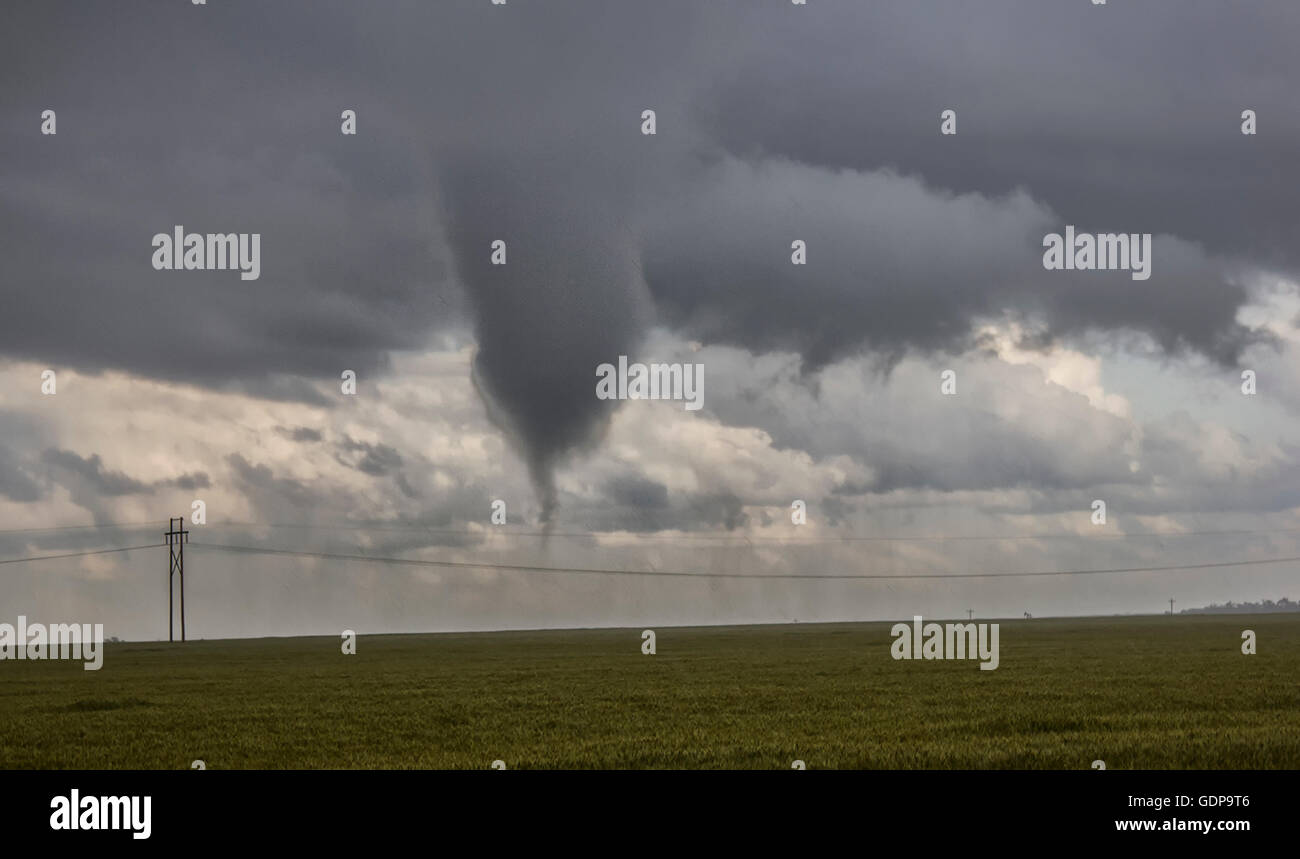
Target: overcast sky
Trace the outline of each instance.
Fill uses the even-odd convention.
[[[919,574],[1111,569],[1300,556],[1300,110],[1300,6],[1291,0],[1110,0],[991,0],[692,2],[290,2],[9,3],[0,51],[0,559],[146,544],[202,498],[209,524],[190,526],[195,543],[536,566],[742,574]],[[188,626],[193,637],[537,627],[762,622],[1129,612],[1300,595],[1296,562],[1194,570],[1029,578],[765,581],[434,568],[226,553],[195,546],[186,553]],[[165,549],[0,566],[0,620],[86,621],[129,639],[166,636]],[[1042,238],[1069,225],[1083,232],[1152,233],[1152,274],[1044,270]],[[597,400],[595,367],[619,358],[703,364],[704,404]],[[153,270],[151,237],[174,229],[261,234],[261,273]],[[490,524],[492,500],[506,501],[509,524]],[[490,264],[493,240],[507,241],[508,264]],[[791,265],[792,240],[807,242],[807,265]],[[357,111],[357,134],[339,132],[345,109]],[[1240,133],[1245,109],[1257,112],[1258,134]],[[940,394],[942,371],[956,372],[957,394]],[[342,371],[357,373],[356,396],[340,392]],[[956,111],[957,134],[939,133],[945,109]],[[57,134],[41,134],[43,110],[56,111]],[[1093,500],[1107,502],[1107,524],[1092,524]],[[791,523],[793,500],[807,503],[807,524]],[[1245,369],[1257,373],[1257,395],[1241,393]],[[41,393],[45,369],[56,371],[57,394]],[[641,133],[645,109],[656,111],[656,135]]]

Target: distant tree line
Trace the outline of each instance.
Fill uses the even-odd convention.
[[[1179,613],[1187,614],[1210,614],[1229,613],[1233,614],[1248,613],[1267,613],[1300,611],[1300,602],[1292,601],[1284,597],[1277,601],[1267,600],[1260,602],[1253,602],[1235,603],[1230,601],[1222,605],[1214,604],[1201,608],[1183,609]]]

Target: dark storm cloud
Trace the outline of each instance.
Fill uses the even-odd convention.
[[[741,345],[756,351],[794,350],[810,370],[862,349],[894,361],[910,350],[962,352],[974,345],[974,323],[987,317],[1046,322],[1045,340],[1090,332],[1142,331],[1170,354],[1193,349],[1223,362],[1233,362],[1255,337],[1235,320],[1235,312],[1247,299],[1246,289],[1232,282],[1230,265],[1175,237],[1157,233],[1152,240],[1150,279],[1135,282],[1128,271],[1046,271],[1043,267],[1043,235],[1065,230],[1061,218],[1020,191],[1000,198],[938,192],[913,179],[885,173],[835,172],[793,163],[728,161],[700,170],[676,217],[653,230],[645,256],[646,277],[662,317],[681,330],[705,341]],[[794,238],[806,242],[807,264],[798,267],[790,262]]]
[[[209,488],[211,484],[208,474],[201,472],[194,473],[188,473],[174,479],[163,481],[161,485],[172,486],[182,489],[188,490]]]
[[[1169,233],[1206,245],[1211,251],[1244,255],[1294,268],[1300,260],[1300,217],[1292,198],[1300,173],[1294,154],[1300,135],[1300,114],[1295,109],[1295,83],[1300,77],[1300,55],[1294,50],[1300,7],[1285,0],[1230,5],[1216,0],[1110,3],[1104,10],[1087,3],[996,0],[866,4],[828,0],[813,15],[786,16],[778,35],[739,51],[718,96],[698,105],[697,118],[728,150],[750,157],[776,156],[826,168],[897,169],[947,189],[1001,195],[1022,187],[1081,229]],[[1242,136],[1240,114],[1247,107],[1258,113],[1260,134]],[[938,135],[941,110],[957,111],[958,135]]]
[[[41,417],[8,409],[0,409],[0,495],[18,502],[31,502],[45,499],[49,485],[48,467],[41,462],[42,440],[48,438],[51,428]]]
[[[730,493],[720,493],[708,495],[700,495],[693,498],[690,503],[690,508],[696,518],[694,527],[709,527],[720,526],[730,531],[747,525],[750,517],[744,512],[742,499]]]
[[[662,484],[632,474],[618,477],[608,481],[604,488],[604,492],[616,504],[630,507],[660,509],[668,506],[668,488]]]
[[[820,508],[827,521],[828,526],[835,527],[851,517],[857,509],[855,505],[836,495],[831,495],[821,500]]]
[[[178,477],[149,482],[136,479],[123,472],[106,468],[98,453],[85,457],[71,451],[58,449],[47,449],[41,456],[41,460],[48,468],[53,480],[81,496],[108,497],[150,493],[160,488],[174,487],[187,490],[207,488],[211,485],[209,477],[205,472],[184,473]],[[3,451],[0,451],[0,474],[3,474]]]
[[[645,271],[662,315],[686,332],[705,341],[741,345],[756,351],[792,350],[813,369],[865,346],[894,358],[909,348],[963,348],[974,316],[995,310],[1016,281],[1026,282],[1041,258],[1034,245],[1051,223],[1050,216],[1023,195],[993,202],[976,195],[956,199],[930,194],[920,183],[897,177],[835,173],[788,163],[753,165],[731,160],[700,171],[686,206],[651,235]],[[793,239],[807,242],[808,265],[791,265]],[[710,225],[730,224],[725,232]]]
[[[701,340],[797,351],[809,369],[862,350],[892,362],[909,350],[960,351],[970,346],[976,316],[1031,316],[1046,323],[1045,340],[1093,332],[1146,332],[1166,351],[1196,350],[1228,363],[1249,340],[1234,318],[1246,295],[1228,276],[1242,257],[1293,271],[1300,257],[1294,152],[1300,133],[1292,96],[1300,65],[1291,42],[1300,20],[1296,4],[959,2],[878,4],[608,3],[487,4],[229,2],[216,5],[91,6],[70,26],[55,4],[17,3],[1,36],[0,251],[6,256],[0,336],[3,354],[93,370],[111,367],[266,396],[329,403],[307,380],[334,380],[347,368],[367,379],[389,369],[389,350],[419,348],[441,326],[473,325],[475,379],[494,419],[518,441],[549,517],[557,497],[552,470],[570,452],[598,439],[612,408],[593,399],[595,365],[634,350],[654,316]],[[1157,233],[1153,279],[1043,272],[1038,239],[1070,222],[1083,230]],[[245,283],[233,272],[153,272],[149,237],[176,224],[195,230],[262,233],[262,279]],[[310,497],[245,462],[231,464],[251,488]],[[1243,138],[1237,117],[1245,106],[1260,111],[1261,135]],[[791,238],[809,240],[810,265],[799,271],[789,264]],[[39,136],[37,117],[47,106],[59,110],[59,135]],[[938,135],[939,110],[958,110],[959,135]],[[358,110],[359,135],[338,134],[341,108]],[[659,134],[639,134],[642,109],[658,110]],[[508,265],[489,265],[492,240],[508,243]]]
[[[15,10],[4,37],[3,131],[6,157],[0,172],[0,247],[12,261],[2,284],[8,311],[0,322],[0,343],[5,353],[88,370],[122,368],[145,376],[190,381],[264,396],[319,402],[319,395],[298,377],[336,379],[344,368],[366,377],[388,367],[387,351],[422,346],[429,331],[455,317],[455,295],[437,233],[437,217],[422,148],[403,132],[403,122],[375,102],[362,120],[368,133],[346,138],[338,132],[340,108],[366,100],[316,55],[347,39],[346,29],[308,45],[271,42],[313,24],[316,16],[300,8],[262,14],[251,5],[201,21],[168,8],[85,9],[77,14],[82,26],[68,27],[51,6]],[[242,282],[237,272],[158,272],[150,267],[151,237],[178,224],[197,232],[256,232],[262,234],[260,279]],[[30,117],[49,107],[58,111],[58,135],[33,135]],[[224,26],[251,27],[257,48],[242,56]]]
[[[379,520],[362,518],[358,511],[367,509],[370,493],[354,483],[323,477],[310,483],[286,475],[269,465],[252,461],[238,453],[227,457],[233,485],[250,504],[251,520],[259,524],[222,530],[223,540],[236,545],[247,539],[289,541],[298,546],[305,541],[322,550],[352,552],[362,549],[379,557],[434,546],[447,548],[478,546],[486,535],[472,526],[481,526],[489,519],[491,494],[487,488],[477,483],[439,488],[418,506],[404,507],[409,515]],[[430,476],[427,462],[405,460],[400,471],[393,468],[399,458],[392,447],[351,442],[344,446],[353,458],[362,453],[360,460],[372,470],[357,469],[374,477],[391,477],[405,497],[412,499],[425,497],[412,484],[425,485]]]
[[[347,437],[340,446],[342,453],[337,457],[339,462],[371,476],[384,476],[402,467],[402,457],[396,449],[386,444],[373,444],[356,441]]]
[[[296,510],[310,510],[317,501],[308,485],[294,478],[278,477],[269,465],[253,463],[239,453],[228,455],[227,460],[236,484],[256,508],[262,511],[275,512],[285,508]],[[268,522],[279,520],[264,515]]]
[[[283,436],[297,442],[317,442],[322,440],[323,434],[318,430],[307,427],[277,427],[276,431]]]
[[[18,456],[7,446],[0,444],[0,494],[14,501],[27,502],[39,500],[44,494],[40,486],[19,460]]]
[[[79,486],[93,490],[96,495],[113,496],[144,493],[150,491],[150,485],[130,477],[124,473],[105,468],[99,455],[93,454],[87,458],[70,451],[50,449],[43,454],[42,460],[54,470],[57,480],[71,487]]]
[[[745,502],[732,492],[675,492],[670,495],[664,485],[633,475],[625,475],[609,481],[601,487],[599,496],[565,496],[561,500],[573,518],[593,535],[603,532],[625,531],[643,533],[668,530],[695,531],[719,528],[734,530],[749,525],[750,517],[744,510]]]

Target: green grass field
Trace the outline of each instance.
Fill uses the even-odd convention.
[[[356,656],[341,655],[338,637],[109,645],[100,672],[83,671],[80,662],[0,662],[0,768],[187,768],[199,758],[210,768],[487,768],[497,758],[512,768],[789,768],[796,758],[815,768],[1086,768],[1098,758],[1110,768],[1300,768],[1300,614],[1001,621],[1001,666],[981,672],[976,661],[893,661],[888,623],[658,629],[657,655],[642,655],[639,629],[360,637]],[[1248,627],[1258,634],[1258,655],[1242,655],[1240,635]]]

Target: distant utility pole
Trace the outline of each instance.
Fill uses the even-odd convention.
[[[968,621],[973,619],[973,610],[968,608]]]
[[[164,534],[169,550],[169,572],[168,576],[169,594],[169,641],[174,641],[173,626],[174,613],[172,596],[173,592],[172,578],[179,574],[180,584],[180,608],[182,643],[186,640],[185,626],[183,564],[183,546],[188,540],[189,531],[183,529],[184,517],[169,519],[169,530]]]
[[[1174,612],[1174,599],[1170,599],[1170,613],[1171,617],[1173,616]]]

